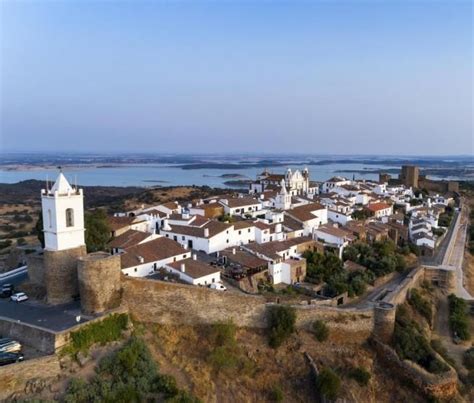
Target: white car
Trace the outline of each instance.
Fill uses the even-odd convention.
[[[20,302],[28,300],[28,296],[23,292],[18,292],[20,293],[16,293],[12,295],[11,294],[10,300],[16,302]]]
[[[213,289],[220,291],[227,291],[227,288],[221,283],[212,283],[211,285],[210,283],[210,288]]]

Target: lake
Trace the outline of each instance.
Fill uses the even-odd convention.
[[[257,174],[262,172],[262,168],[249,168],[228,170],[224,169],[198,169],[184,170],[180,167],[167,164],[142,164],[140,165],[123,165],[108,167],[85,166],[81,167],[65,167],[63,171],[69,180],[74,183],[77,177],[77,183],[82,185],[123,186],[141,186],[145,187],[154,186],[195,185],[201,186],[206,185],[213,187],[225,187],[224,182],[233,178],[222,178],[221,175],[230,174],[238,174],[254,180]],[[324,181],[335,175],[339,175],[352,178],[352,174],[345,173],[341,174],[336,171],[341,170],[354,170],[384,168],[398,168],[391,166],[382,166],[355,164],[334,164],[309,167],[311,181]],[[50,181],[55,179],[57,175],[57,169],[33,169],[29,170],[0,170],[0,183],[14,183],[29,179],[46,180],[48,177]],[[364,174],[356,173],[355,178],[372,179],[377,179],[379,175],[371,173]],[[278,167],[269,170],[275,173],[284,173],[286,168]],[[292,170],[304,168],[300,165],[288,165]]]

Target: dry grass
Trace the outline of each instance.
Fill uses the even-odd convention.
[[[343,375],[342,379],[343,385],[341,397],[354,402],[383,402],[422,401],[412,391],[401,385],[388,374],[385,368],[377,364],[374,353],[364,346],[352,342],[350,335],[333,334],[323,343],[317,341],[311,333],[301,330],[277,350],[269,349],[264,331],[245,329],[238,329],[237,340],[242,350],[243,357],[251,363],[250,369],[236,373],[229,371],[215,371],[207,358],[214,347],[209,344],[206,327],[170,326],[147,324],[144,336],[155,360],[160,364],[161,372],[173,375],[176,379],[179,386],[189,390],[205,402],[240,402],[269,401],[271,390],[277,385],[284,392],[284,402],[313,402],[316,398],[313,380],[310,373],[310,369],[303,353],[307,351],[316,361],[319,366],[329,366],[342,374],[352,367],[361,366],[367,369],[373,374],[372,379],[367,387],[361,387],[354,381]]]

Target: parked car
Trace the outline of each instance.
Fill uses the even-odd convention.
[[[227,288],[221,283],[213,283],[208,286],[212,289],[214,289],[220,291],[227,291]]]
[[[20,302],[28,300],[28,296],[23,292],[19,292],[14,294],[10,296],[11,301],[18,302]]]
[[[5,352],[1,352],[3,353],[0,353],[0,366],[6,365],[14,363],[23,361],[24,357],[22,353]]]
[[[14,288],[15,287],[11,284],[7,283],[8,284],[3,284],[0,290],[0,297],[4,298],[8,298],[9,297],[13,294]]]
[[[22,347],[20,343],[19,342],[9,338],[3,338],[5,339],[0,339],[0,353],[9,352],[20,352]]]

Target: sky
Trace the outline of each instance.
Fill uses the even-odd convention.
[[[473,153],[473,72],[472,1],[412,1],[408,0],[336,1],[117,1],[4,1],[0,2],[0,152],[171,152],[195,153],[220,152],[412,155],[452,155]]]

